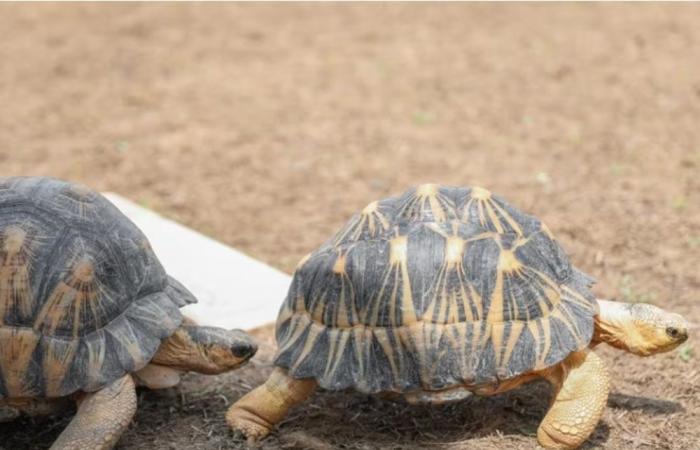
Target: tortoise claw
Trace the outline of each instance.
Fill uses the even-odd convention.
[[[231,432],[231,436],[234,441],[241,441],[246,440],[246,436],[244,435],[242,431],[236,429],[234,430],[230,430]]]
[[[235,406],[228,411],[226,421],[233,432],[233,438],[236,440],[245,440],[249,446],[253,446],[269,434],[271,430],[271,425],[264,423],[264,420],[256,416],[250,412],[242,408],[235,408]]]
[[[245,448],[250,449],[255,449],[260,448],[260,441],[251,436],[249,437],[242,431],[238,429],[234,429],[236,430],[231,430],[231,435],[232,439],[235,443],[239,443],[244,444]]]

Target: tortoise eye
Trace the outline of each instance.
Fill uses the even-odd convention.
[[[671,337],[674,338],[678,338],[680,333],[678,329],[673,327],[669,327],[667,328],[666,329],[666,334]]]

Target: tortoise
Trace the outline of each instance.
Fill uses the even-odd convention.
[[[238,367],[254,355],[257,349],[250,337],[242,331],[199,326],[182,315],[179,308],[197,301],[179,281],[167,275],[141,231],[103,196],[80,185],[43,177],[0,177],[0,421],[8,421],[23,415],[51,414],[77,403],[77,414],[53,444],[52,449],[111,449],[130,422],[137,408],[135,384],[157,389],[177,385],[183,372],[190,371],[208,374],[222,373]]]
[[[672,350],[688,338],[687,323],[680,315],[669,313],[649,304],[620,303],[598,299],[589,291],[595,280],[572,266],[564,250],[541,220],[521,212],[484,188],[445,187],[426,183],[395,197],[373,202],[356,215],[334,237],[299,263],[276,323],[277,351],[273,370],[267,381],[235,402],[225,416],[233,431],[253,442],[265,437],[293,406],[307,399],[317,386],[327,390],[353,389],[362,393],[401,398],[412,403],[440,403],[460,400],[472,394],[495,395],[543,377],[553,385],[554,399],[536,434],[541,445],[550,448],[575,448],[588,439],[600,418],[608,396],[609,377],[603,362],[592,349],[602,342],[641,356]]]

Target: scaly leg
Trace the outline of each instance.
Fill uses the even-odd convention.
[[[284,418],[291,407],[306,400],[316,388],[316,381],[312,379],[305,379],[299,380],[287,376],[286,371],[280,368],[276,368],[265,383],[244,396],[231,406],[226,415],[227,424],[235,431],[240,431],[248,438],[249,443],[261,439],[271,432],[273,427]]]
[[[553,384],[555,391],[554,399],[549,410],[538,429],[538,441],[544,448],[566,449],[577,448],[590,436],[600,419],[607,401],[609,390],[609,376],[603,362],[593,351],[583,350],[572,354],[559,365],[545,371],[542,375]]]
[[[107,450],[112,448],[126,429],[135,414],[137,403],[134,382],[131,375],[126,375],[96,392],[87,394],[80,399],[77,414],[51,447],[51,450]]]

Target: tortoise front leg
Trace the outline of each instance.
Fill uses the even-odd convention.
[[[227,424],[235,431],[240,431],[247,437],[249,442],[253,442],[263,438],[271,432],[273,427],[283,419],[291,407],[306,400],[315,390],[317,383],[312,379],[295,379],[287,375],[285,370],[276,367],[266,382],[241,398],[229,409],[226,415]]]
[[[135,413],[137,404],[134,382],[131,376],[127,374],[96,392],[84,395],[78,402],[78,410],[76,415],[52,446],[50,450],[104,450],[111,449],[116,443],[131,421]]]
[[[609,376],[603,362],[593,351],[583,350],[572,354],[559,365],[546,371],[542,375],[553,384],[555,391],[554,399],[548,412],[538,429],[538,441],[543,447],[561,449],[577,448],[590,436],[600,419],[607,401],[609,390]]]

